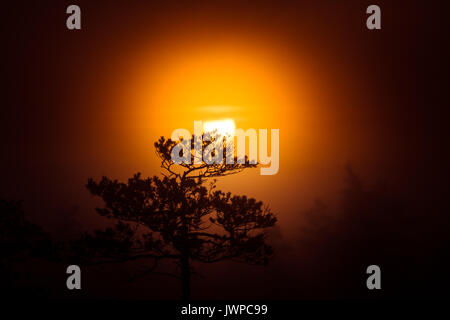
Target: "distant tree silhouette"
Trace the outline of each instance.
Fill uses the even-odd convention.
[[[38,226],[26,220],[21,201],[16,201],[0,199],[0,288],[14,289],[15,285],[16,275],[14,264],[22,262],[31,257],[47,257],[51,255],[52,244],[48,235]]]
[[[322,298],[351,298],[378,297],[373,291],[367,290],[365,281],[367,277],[366,268],[373,263],[379,265],[383,271],[383,281],[389,284],[389,288],[384,288],[383,295],[392,297],[405,295],[405,292],[399,293],[403,284],[406,288],[408,272],[405,268],[417,252],[418,245],[411,245],[415,242],[414,235],[420,228],[412,225],[411,212],[406,211],[404,202],[396,195],[390,192],[385,183],[379,182],[372,186],[365,186],[350,165],[347,165],[345,175],[345,187],[340,194],[338,206],[327,207],[322,201],[317,201],[311,209],[303,213],[305,221],[299,233],[299,242],[301,249],[309,258],[304,264],[306,269],[303,273],[313,275],[322,274],[321,280],[309,277],[315,280],[310,286],[309,295]]]
[[[247,157],[238,163],[236,156],[233,164],[208,164],[204,162],[194,164],[195,153],[191,151],[191,164],[175,164],[171,157],[171,153],[177,142],[161,137],[155,144],[156,152],[161,160],[161,166],[164,170],[162,178],[156,176],[145,179],[138,173],[124,183],[104,177],[100,181],[88,180],[87,187],[92,194],[101,197],[105,207],[96,209],[100,215],[117,220],[115,227],[85,235],[83,241],[78,243],[78,254],[98,263],[129,261],[144,258],[152,259],[153,265],[147,272],[172,275],[181,279],[183,299],[189,299],[191,288],[192,262],[213,263],[225,260],[231,260],[254,264],[266,265],[274,250],[266,242],[268,228],[274,226],[277,220],[273,213],[261,202],[245,196],[238,196],[216,190],[215,179],[206,184],[207,178],[223,176],[236,173],[248,168],[254,168],[258,164],[250,164]],[[173,259],[177,265],[177,274],[158,271],[158,263],[164,259]],[[202,152],[213,140],[202,144]],[[191,146],[198,142],[192,139]],[[228,150],[224,148],[224,159]]]

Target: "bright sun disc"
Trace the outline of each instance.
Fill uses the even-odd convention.
[[[223,120],[205,121],[203,125],[203,131],[206,133],[210,132],[209,133],[213,132],[217,130],[218,134],[223,136],[226,135],[234,135],[235,131],[235,123],[233,119],[225,119]]]

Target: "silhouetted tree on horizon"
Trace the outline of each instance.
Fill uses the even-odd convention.
[[[415,222],[414,212],[410,210],[399,195],[392,191],[384,181],[378,181],[373,184],[365,184],[350,165],[346,165],[344,187],[341,191],[337,205],[328,206],[318,199],[312,208],[303,213],[305,221],[299,233],[298,242],[308,257],[306,274],[326,274],[321,281],[310,284],[310,294],[322,298],[364,298],[379,297],[374,291],[367,290],[365,281],[367,276],[366,269],[371,264],[379,265],[383,273],[383,282],[389,283],[382,293],[386,297],[404,296],[413,291],[407,284],[411,275],[405,266],[412,262],[411,258],[416,254],[420,245],[428,246],[424,241],[417,241],[415,235],[419,234],[421,227],[425,222],[419,220],[420,225]],[[409,289],[402,292],[402,285]],[[326,273],[319,270],[326,269]],[[396,277],[394,281],[389,277]],[[318,289],[315,293],[311,291]]]
[[[267,264],[273,250],[266,242],[268,228],[274,226],[277,220],[273,213],[261,202],[245,196],[239,196],[217,190],[214,179],[205,187],[208,178],[219,177],[240,172],[245,169],[258,166],[249,162],[247,157],[241,161],[234,157],[234,164],[208,164],[204,162],[195,164],[193,160],[196,156],[191,147],[191,164],[176,163],[172,160],[171,153],[177,142],[161,137],[155,144],[156,152],[161,160],[161,167],[165,170],[163,179],[156,176],[143,179],[140,174],[136,174],[125,183],[103,177],[100,181],[88,180],[87,188],[94,195],[101,197],[105,203],[104,207],[95,209],[101,215],[118,221],[115,227],[85,235],[84,239],[78,243],[78,254],[98,263],[120,262],[147,258],[152,260],[152,265],[146,272],[172,275],[181,279],[183,299],[189,299],[191,289],[192,261],[211,263],[227,260],[263,265]],[[157,270],[159,261],[173,259],[177,265],[178,275]],[[210,142],[203,141],[201,148],[202,152],[214,139]],[[223,159],[229,150],[224,148]],[[192,147],[198,142],[192,139]]]

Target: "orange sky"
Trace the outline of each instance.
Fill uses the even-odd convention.
[[[399,88],[385,83],[392,78],[382,54],[390,46],[378,44],[383,38],[374,35],[368,36],[360,26],[360,5],[355,2],[347,12],[341,4],[286,4],[282,6],[263,5],[256,7],[239,3],[226,8],[222,4],[206,3],[193,7],[188,4],[143,4],[136,2],[125,15],[124,7],[87,4],[86,11],[101,12],[101,15],[87,16],[83,32],[67,34],[54,26],[59,23],[53,16],[30,35],[28,28],[23,34],[31,51],[26,54],[26,63],[18,62],[30,74],[17,76],[25,82],[21,105],[13,111],[24,130],[15,132],[18,151],[10,157],[14,167],[5,181],[16,186],[7,190],[6,196],[23,198],[19,191],[25,190],[26,202],[42,213],[80,205],[81,221],[94,217],[92,199],[84,186],[88,177],[98,178],[103,175],[124,180],[139,171],[146,175],[160,174],[153,143],[161,135],[169,136],[175,128],[193,129],[193,121],[233,118],[238,128],[280,129],[280,167],[277,176],[261,176],[258,169],[220,180],[219,186],[235,193],[253,196],[264,201],[280,214],[280,223],[290,227],[301,220],[301,209],[310,207],[316,197],[330,198],[342,186],[343,167],[349,160],[364,178],[390,178],[392,171],[399,176],[405,165],[394,162],[405,157],[405,140],[396,110]],[[403,61],[403,51],[396,51],[395,60]],[[61,7],[46,11],[56,17]],[[403,96],[411,89],[404,85]],[[58,218],[54,213],[49,219]]]
[[[101,108],[105,122],[99,125],[106,140],[114,140],[114,144],[94,142],[93,153],[101,156],[100,171],[104,174],[124,179],[138,171],[151,175],[160,173],[158,160],[154,152],[153,143],[162,135],[169,137],[174,129],[183,128],[193,131],[193,121],[233,118],[238,129],[280,129],[280,168],[278,174],[273,176],[261,176],[259,169],[219,180],[219,187],[236,193],[249,195],[263,200],[275,210],[282,212],[282,223],[290,225],[292,221],[300,221],[296,201],[302,201],[305,207],[309,206],[315,197],[320,197],[341,184],[342,169],[348,160],[358,161],[358,157],[366,157],[376,145],[368,141],[369,136],[355,135],[353,129],[358,130],[358,123],[348,122],[348,112],[353,106],[344,103],[358,103],[356,96],[347,96],[349,89],[358,86],[357,82],[347,84],[348,75],[330,74],[320,54],[316,56],[314,44],[303,43],[300,55],[286,40],[266,35],[260,31],[250,34],[225,33],[216,39],[213,29],[206,32],[185,26],[182,34],[163,29],[154,40],[146,42],[141,39],[125,52],[120,51],[107,67],[109,71],[108,85],[95,100],[103,104]],[[352,117],[359,118],[358,110],[351,110]]]

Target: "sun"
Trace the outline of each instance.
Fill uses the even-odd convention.
[[[234,135],[236,126],[234,120],[232,119],[224,119],[220,120],[216,120],[206,121],[203,124],[203,131],[206,133],[210,133],[216,131],[219,135],[223,136]]]

